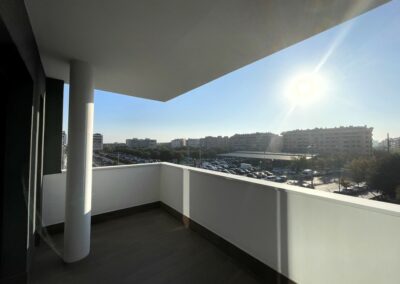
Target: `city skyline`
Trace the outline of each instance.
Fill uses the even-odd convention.
[[[210,135],[206,135],[199,137],[175,137],[168,141],[160,141],[151,137],[125,137],[124,141],[120,141],[104,142],[106,144],[110,144],[117,143],[126,144],[128,140],[145,140],[156,141],[157,144],[161,144],[170,143],[175,140],[180,140],[182,139],[187,141],[192,140],[198,140],[203,139],[209,137],[213,138],[224,137],[230,138],[237,135],[265,134],[270,134],[278,136],[282,136],[283,134],[288,132],[303,131],[318,130],[329,129],[352,128],[368,127],[367,125],[361,126],[356,126],[351,125],[347,126],[337,126],[329,128],[327,127],[316,127],[308,129],[292,129],[283,131],[280,133],[274,133],[267,131],[260,131],[248,133],[235,133],[231,135],[216,135],[214,136]],[[373,139],[372,142],[380,143],[384,143],[389,138],[387,136],[380,140]],[[63,135],[62,133],[63,145],[66,140],[67,131],[62,129]],[[399,137],[388,136],[391,140],[395,139],[396,140],[400,139]],[[104,137],[103,133],[94,133],[93,136],[98,135]],[[372,132],[373,134],[373,129]]]
[[[400,136],[400,129],[397,127],[400,83],[396,76],[400,71],[398,51],[400,47],[400,39],[396,35],[400,28],[400,1],[393,1],[363,15],[233,72],[165,103],[109,93],[109,92],[95,90],[95,111],[94,130],[104,134],[104,143],[123,142],[127,137],[152,138],[162,142],[167,142],[177,138],[199,138],[207,136],[231,136],[236,133],[270,132],[279,134],[284,131],[295,129],[311,129],[317,127],[328,127],[356,125],[367,125],[374,128],[373,140],[384,140],[388,132],[392,138]],[[287,86],[299,73],[316,71],[323,77],[326,83],[317,100],[306,105],[296,104],[285,96]],[[66,94],[64,107],[64,129],[67,130],[68,97]],[[68,84],[64,92],[68,95]]]

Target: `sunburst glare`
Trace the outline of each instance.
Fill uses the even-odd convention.
[[[302,73],[297,75],[289,81],[286,87],[286,96],[291,103],[296,106],[299,105],[303,106],[307,106],[315,103],[324,97],[326,90],[327,85],[326,80],[321,74],[314,72],[312,73]]]

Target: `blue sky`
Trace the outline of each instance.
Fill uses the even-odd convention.
[[[174,138],[198,138],[210,135],[232,135],[236,133],[267,132],[280,133],[285,130],[356,125],[366,125],[374,127],[374,139],[382,140],[388,131],[392,137],[400,137],[400,1],[396,0],[341,25],[283,50],[164,103],[101,91],[95,90],[95,110],[94,131],[103,133],[105,142],[124,142],[126,138],[154,138],[161,142],[167,142]],[[317,70],[326,83],[318,92],[318,99],[306,105],[298,105],[286,95],[289,83],[299,74]],[[67,129],[68,101],[68,84],[65,88],[64,121],[64,129]]]

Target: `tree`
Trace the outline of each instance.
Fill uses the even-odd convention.
[[[374,189],[378,189],[383,194],[392,199],[396,198],[396,190],[400,185],[400,154],[391,154],[384,157],[378,160],[376,164],[371,173],[369,183]]]
[[[350,186],[350,182],[349,182],[343,178],[341,178],[339,182],[340,182],[340,185],[346,189]]]
[[[300,158],[293,159],[291,163],[291,168],[297,172],[298,172],[305,169],[309,166],[309,164],[308,160],[304,157],[300,157]]]
[[[172,158],[172,151],[170,149],[164,148],[160,150],[160,159],[163,161],[170,161]]]
[[[191,149],[191,152],[190,153],[192,158],[194,159],[198,159],[200,156],[199,154],[199,150],[197,149]]]
[[[372,163],[371,159],[365,158],[357,158],[352,160],[348,166],[348,169],[351,179],[358,184],[362,182],[367,180],[370,174]]]
[[[327,163],[326,159],[322,158],[317,156],[312,158],[314,167],[319,170],[321,171],[326,169],[327,167]]]
[[[179,164],[184,157],[184,154],[183,153],[179,151],[175,151],[174,155],[173,156],[174,160],[175,158],[178,164]]]

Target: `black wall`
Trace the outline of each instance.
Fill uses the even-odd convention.
[[[61,172],[62,144],[62,136],[63,102],[63,91],[64,81],[55,79],[47,78],[46,81],[46,92],[45,113],[46,117],[45,121],[44,144],[44,155],[43,172],[45,175],[59,173]]]
[[[26,11],[23,0],[0,0],[0,92],[1,96],[0,127],[0,139],[4,142],[0,150],[0,283],[26,283],[32,253],[35,228],[34,220],[35,212],[35,205],[33,201],[36,194],[36,182],[41,174],[37,169],[37,151],[40,141],[38,137],[41,131],[39,123],[41,115],[40,102],[44,95],[45,78],[38,51]]]

